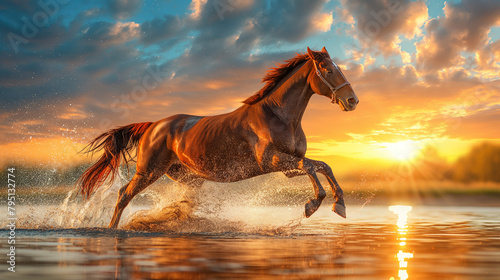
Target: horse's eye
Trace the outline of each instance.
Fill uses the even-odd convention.
[[[329,74],[332,74],[334,72],[331,70],[327,70],[328,75]]]

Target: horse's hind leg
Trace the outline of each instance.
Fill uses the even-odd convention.
[[[163,173],[153,173],[150,175],[145,175],[141,173],[136,173],[130,182],[120,189],[118,199],[113,216],[109,225],[109,228],[117,228],[123,211],[125,207],[129,204],[133,197],[143,190],[158,179]]]
[[[201,187],[205,180],[191,172],[188,168],[184,166],[180,163],[177,162],[170,165],[169,169],[167,170],[166,175],[171,179],[189,188],[188,192],[189,192],[186,202],[193,204],[195,204],[194,194],[198,191],[197,189]]]

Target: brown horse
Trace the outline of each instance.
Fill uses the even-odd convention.
[[[96,163],[83,173],[78,182],[82,195],[89,197],[94,190],[104,183],[109,176],[114,177],[119,166],[121,157],[126,161],[128,152],[137,146],[137,165],[136,172],[131,181],[119,190],[119,196],[109,228],[114,228],[118,226],[121,214],[132,198],[151,184],[164,174],[173,180],[191,187],[200,187],[205,180],[220,182],[233,182],[272,172],[282,172],[289,177],[308,174],[315,192],[315,198],[308,201],[305,205],[305,214],[307,218],[317,210],[326,194],[317,176],[316,171],[327,177],[335,198],[333,211],[345,218],[345,208],[342,190],[338,184],[330,168],[326,163],[306,158],[306,138],[301,126],[301,120],[309,100],[314,93],[330,98],[333,103],[337,103],[343,111],[353,111],[359,101],[340,69],[331,59],[325,48],[320,51],[312,51],[307,47],[308,53],[297,55],[278,67],[270,70],[264,78],[265,86],[254,95],[245,100],[243,105],[231,113],[206,117],[186,115],[175,115],[158,121],[132,124],[107,131],[89,143],[87,152],[105,151]]]

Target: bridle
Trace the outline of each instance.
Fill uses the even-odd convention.
[[[350,87],[350,84],[340,70],[336,63],[332,61],[332,63],[337,70],[342,76],[345,81],[345,82],[337,86],[336,87],[331,85],[321,74],[321,73],[318,68],[314,59],[313,62],[316,71],[317,76],[321,79],[323,83],[329,87],[332,92],[332,97],[331,102],[335,104],[336,103],[338,103],[338,99],[335,92],[345,86],[349,85]]]

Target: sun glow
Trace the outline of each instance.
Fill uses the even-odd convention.
[[[414,158],[417,154],[420,149],[419,145],[414,141],[410,140],[405,140],[407,141],[403,141],[392,143],[384,143],[382,144],[385,148],[390,154],[393,158],[401,161],[410,160]]]

